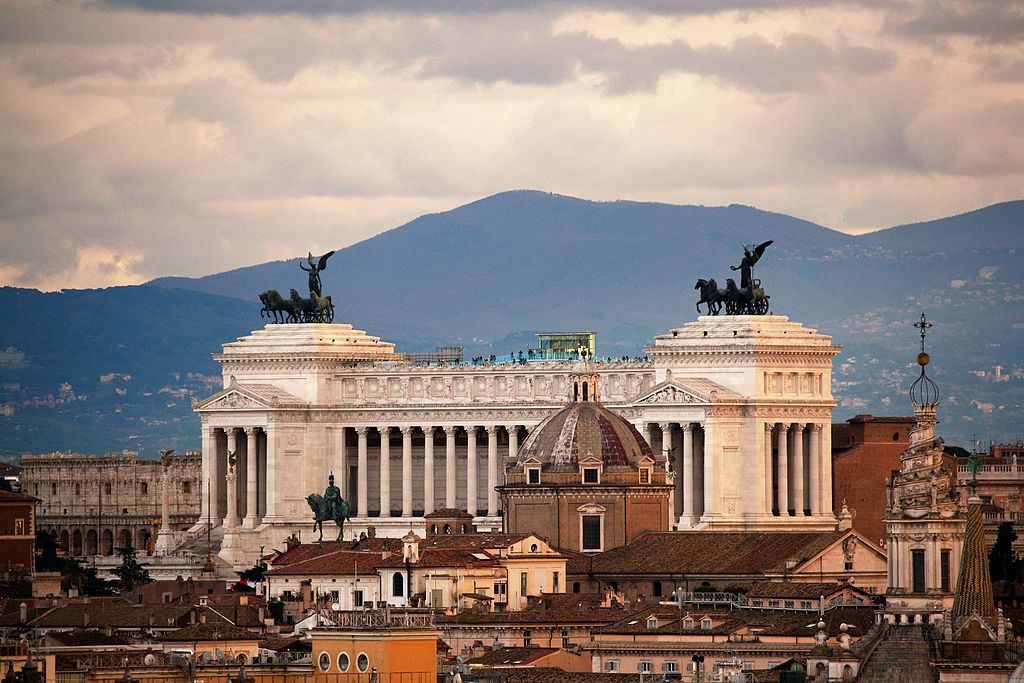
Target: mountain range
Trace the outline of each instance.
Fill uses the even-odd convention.
[[[923,311],[936,323],[926,343],[935,361],[928,371],[943,389],[942,430],[948,442],[968,446],[973,438],[1016,439],[1024,428],[1024,294],[1019,252],[1024,246],[1024,201],[1005,202],[953,217],[853,236],[789,216],[740,205],[708,207],[622,201],[596,202],[533,191],[513,191],[496,195],[441,213],[426,216],[336,252],[322,273],[324,294],[333,295],[337,318],[413,351],[454,344],[465,346],[467,357],[527,349],[538,331],[595,330],[600,354],[639,355],[653,336],[695,318],[696,278],[714,277],[722,286],[742,257],[742,245],[774,239],[753,273],[771,296],[771,310],[832,335],[844,348],[835,365],[836,420],[858,413],[910,414],[905,392],[913,378],[919,339],[912,325]],[[9,314],[0,325],[0,346],[12,360],[0,361],[0,400],[9,415],[0,418],[0,456],[61,448],[88,452],[131,449],[153,456],[160,447],[198,447],[199,429],[186,397],[213,392],[218,371],[210,356],[221,344],[262,325],[255,294],[268,289],[306,291],[306,277],[293,257],[198,278],[162,277],[142,286],[47,294],[10,288],[0,289],[0,303]]]

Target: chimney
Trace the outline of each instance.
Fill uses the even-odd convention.
[[[19,603],[19,623],[23,624],[27,623],[28,617],[28,605],[24,602]]]
[[[84,627],[88,627],[90,622],[90,615],[88,610],[86,610],[83,615],[83,625]]]
[[[376,537],[375,530],[375,526],[371,525],[367,527],[367,534],[368,538],[374,538]]]

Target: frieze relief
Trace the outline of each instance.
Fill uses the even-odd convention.
[[[691,393],[670,385],[663,388],[638,402],[640,404],[706,404],[707,401]]]
[[[222,397],[204,408],[204,410],[239,409],[266,409],[268,406],[238,392],[232,392]]]

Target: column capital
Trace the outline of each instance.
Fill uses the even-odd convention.
[[[680,423],[680,427],[683,433],[693,432],[693,422],[683,422],[685,423]]]
[[[822,425],[819,423],[812,423],[809,425],[812,432],[818,432],[822,431]]]
[[[367,436],[369,428],[365,426],[357,426],[353,428],[359,438],[364,438]]]
[[[775,427],[775,423],[767,422],[764,424],[765,432],[769,433],[773,432]]]
[[[211,438],[215,438],[217,434],[217,432],[221,430],[221,428],[219,427],[209,426],[208,429],[208,436]]]
[[[475,435],[478,431],[479,427],[476,425],[468,425],[463,427],[468,434]]]
[[[390,426],[386,426],[380,425],[382,426],[377,426],[375,427],[381,435],[388,434],[390,434],[391,428]]]
[[[660,422],[656,424],[658,424],[660,429],[664,432],[668,432],[671,428],[671,424],[673,423],[667,422]]]
[[[447,437],[450,438],[454,437],[458,430],[457,426],[448,425],[450,426],[443,426],[442,428]]]
[[[794,423],[793,427],[795,432],[800,433],[801,433],[805,430],[806,426],[804,423]]]
[[[259,428],[254,426],[246,427],[241,428],[249,438],[250,437],[254,436]]]
[[[497,425],[484,425],[484,429],[489,436],[497,434],[500,427]]]
[[[437,428],[434,426],[421,426],[420,428],[424,435],[428,437],[433,435],[436,431]]]
[[[402,426],[398,428],[404,439],[406,437],[411,437],[414,427],[410,426]]]

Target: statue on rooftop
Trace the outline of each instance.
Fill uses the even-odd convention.
[[[718,315],[724,307],[727,315],[766,315],[769,310],[769,297],[761,286],[760,280],[752,278],[752,268],[760,259],[767,247],[774,243],[772,239],[755,246],[743,244],[744,256],[739,266],[731,266],[731,270],[742,272],[739,287],[733,278],[726,279],[726,289],[719,289],[715,279],[699,279],[694,288],[700,291],[700,299],[697,304],[697,309],[700,314],[700,304],[707,304],[709,315]]]
[[[333,250],[316,259],[309,251],[307,258],[308,267],[300,261],[299,265],[301,269],[309,273],[308,283],[311,295],[315,293],[317,297],[322,297],[322,284],[320,276],[320,272],[326,268],[328,259],[335,253]]]
[[[336,541],[342,540],[344,522],[350,519],[350,508],[348,503],[341,495],[340,489],[334,483],[335,479],[333,473],[328,478],[329,482],[323,497],[316,493],[308,494],[306,500],[314,515],[314,531],[319,530],[320,534],[318,541],[322,542],[324,521],[335,521],[340,529]]]

